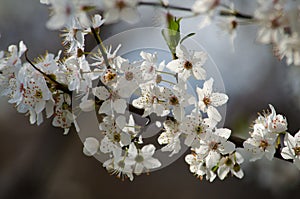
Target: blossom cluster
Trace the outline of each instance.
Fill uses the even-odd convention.
[[[253,129],[250,133],[251,137],[246,140],[243,144],[245,150],[250,153],[251,157],[248,161],[255,161],[264,157],[265,156],[268,160],[272,160],[277,149],[280,153],[283,159],[292,159],[296,167],[300,169],[300,132],[296,133],[294,137],[289,133],[287,131],[287,121],[285,117],[280,114],[276,114],[276,112],[273,106],[269,104],[271,112],[264,113],[264,115],[260,115],[254,122]],[[284,140],[283,138],[279,135],[284,134]]]
[[[169,49],[174,49],[173,60],[159,62],[157,54],[141,51],[139,60],[131,61],[117,54],[121,44],[115,49],[104,46],[99,35],[99,31],[103,24],[115,22],[121,18],[129,22],[134,22],[138,19],[137,6],[143,4],[137,0],[40,0],[51,7],[52,14],[46,26],[51,29],[59,29],[63,31],[64,56],[61,52],[56,54],[47,53],[32,62],[27,56],[27,48],[23,42],[9,46],[7,52],[0,52],[0,95],[8,98],[9,103],[15,104],[18,112],[29,115],[30,123],[40,125],[43,121],[45,114],[47,118],[52,117],[53,126],[63,128],[66,135],[74,124],[77,131],[81,130],[76,121],[82,112],[97,111],[99,118],[99,135],[101,139],[94,137],[85,137],[83,153],[88,156],[96,156],[104,153],[109,157],[103,164],[107,171],[123,179],[128,178],[133,181],[134,176],[162,167],[162,162],[156,154],[157,148],[153,143],[147,143],[143,136],[144,129],[151,121],[153,115],[164,120],[163,123],[155,122],[156,127],[160,129],[160,134],[156,137],[162,152],[169,153],[170,157],[179,153],[184,145],[190,148],[192,152],[184,158],[191,172],[200,179],[204,177],[211,182],[217,177],[222,180],[230,174],[242,179],[244,174],[241,168],[244,158],[236,149],[235,143],[229,141],[232,130],[220,127],[222,116],[218,108],[227,104],[228,96],[215,90],[213,77],[209,77],[204,67],[208,58],[206,52],[188,49],[179,39],[170,39]],[[253,126],[251,137],[244,142],[244,149],[252,154],[250,162],[265,157],[272,159],[276,150],[282,145],[281,155],[285,159],[292,159],[298,168],[300,168],[300,132],[293,136],[286,132],[287,128],[286,118],[276,113],[274,108],[270,105],[271,113],[259,116]],[[300,64],[299,40],[297,34],[286,22],[283,12],[284,1],[259,1],[260,7],[255,14],[255,21],[263,25],[259,32],[259,40],[264,43],[271,43],[279,47],[283,55],[287,57],[288,63]],[[194,14],[207,14],[206,24],[210,22],[217,10],[225,5],[220,1],[196,0],[191,10]],[[95,52],[85,52],[85,38],[91,33],[99,45]],[[254,18],[239,14],[233,8],[225,6],[227,10],[221,13],[235,17],[242,16],[243,20],[250,20]],[[89,11],[96,8],[104,11],[104,19],[98,14],[90,16]],[[195,96],[188,86],[189,81],[199,82],[195,89]],[[73,96],[81,102],[74,108],[74,100]],[[284,142],[280,138],[280,134],[285,134]],[[20,58],[25,54],[26,63]],[[163,6],[167,7],[168,3],[164,0]],[[232,30],[236,28],[232,20]],[[175,19],[172,23],[180,23]],[[143,118],[146,122],[140,122]]]

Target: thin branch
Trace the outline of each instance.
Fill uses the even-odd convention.
[[[139,4],[137,5],[144,6],[149,6],[158,7],[162,7],[166,9],[170,9],[184,11],[191,12],[193,11],[189,8],[186,8],[178,6],[168,5],[164,5],[160,3],[154,2],[139,2]]]
[[[156,2],[139,2],[138,6],[146,6],[161,7],[167,9],[179,10],[180,11],[193,12],[191,8],[182,7],[178,6],[168,5],[164,5],[160,3]],[[253,16],[245,14],[242,13],[234,9],[233,11],[230,7],[223,4],[219,5],[228,9],[230,10],[228,11],[220,11],[219,15],[222,16],[234,16],[241,19],[253,19]],[[196,13],[195,15],[197,15]]]
[[[96,28],[91,27],[91,30],[94,37],[96,41],[98,46],[99,46],[100,51],[103,57],[105,64],[108,70],[110,67],[110,65],[108,61],[107,54],[102,42],[100,37],[96,30],[94,29]]]

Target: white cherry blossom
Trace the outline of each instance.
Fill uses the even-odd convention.
[[[279,133],[285,132],[287,129],[287,121],[285,117],[279,114],[276,114],[276,112],[273,106],[270,104],[269,106],[271,110],[271,112],[268,116],[267,119],[267,123],[268,129],[270,132]]]
[[[159,87],[152,84],[147,84],[149,85],[144,85],[141,89],[141,97],[138,98],[133,100],[132,105],[140,109],[144,109],[144,112],[143,117],[150,115],[151,113],[155,113],[159,116],[164,116],[168,115],[170,111],[167,107],[167,103],[166,101],[167,97],[163,87]]]
[[[188,52],[188,50],[182,45],[178,45],[176,48],[176,56],[179,58],[168,63],[166,67],[172,71],[178,73],[178,77],[184,80],[186,80],[191,76],[198,80],[204,80],[206,77],[206,72],[203,67],[204,62],[205,63],[207,59],[207,55],[205,52],[201,51],[196,51]]]
[[[133,172],[132,165],[127,162],[126,160],[128,159],[125,155],[125,158],[122,154],[122,149],[120,148],[116,148],[113,152],[113,157],[103,163],[103,168],[104,166],[107,170],[107,171],[121,179],[124,180],[124,178],[128,178],[132,181],[134,177],[133,176]]]
[[[244,174],[240,166],[244,161],[244,160],[241,154],[237,152],[230,154],[227,156],[222,157],[219,163],[218,172],[217,170],[218,176],[222,181],[229,173],[230,173],[240,179],[243,178]]]
[[[264,155],[267,159],[272,160],[275,152],[275,146],[276,142],[277,134],[271,133],[261,124],[258,124],[254,125],[254,130],[251,134],[251,138],[248,138],[243,144],[245,150],[249,152],[251,156],[250,161],[255,161],[262,158]]]
[[[286,133],[284,141],[285,146],[282,150],[281,152],[281,156],[285,159],[289,159],[293,160],[294,163],[297,168],[300,169],[300,131],[297,132],[294,137],[291,134],[287,133]]]
[[[235,150],[235,145],[231,142],[226,140],[229,138],[231,131],[228,129],[216,129],[215,132],[207,132],[205,138],[200,140],[200,147],[195,149],[195,152],[206,158],[205,159],[206,167],[211,168],[212,168],[217,165],[221,158],[221,155],[225,155],[231,153]]]
[[[148,172],[152,169],[154,169],[160,167],[161,165],[160,161],[158,159],[151,157],[153,156],[155,152],[155,148],[153,144],[146,145],[141,149],[137,149],[134,143],[131,143],[128,150],[128,157],[130,157],[124,161],[127,162],[130,164],[134,165],[134,172],[136,175],[140,175],[143,171]]]
[[[113,89],[107,90],[108,89],[103,86],[100,86],[100,87],[93,88],[93,94],[101,100],[103,100],[103,102],[99,110],[99,113],[103,113],[111,115],[115,111],[118,113],[124,114],[127,107],[127,103],[126,100],[119,95],[119,91],[117,90],[111,90]]]
[[[193,154],[188,154],[185,158],[186,163],[190,165],[189,170],[190,168],[190,172],[195,174],[200,180],[202,180],[204,175],[207,177],[205,178],[211,182],[215,179],[217,175],[210,169],[212,168],[207,168],[205,163],[204,158],[202,155],[195,153],[191,153]]]
[[[80,24],[85,27],[89,27],[91,23],[91,22],[84,10],[84,8],[86,1],[72,0],[49,0],[47,3],[52,5],[53,15],[46,24],[49,29],[60,29],[69,24],[71,24],[74,19],[74,18],[79,20]]]
[[[228,96],[227,95],[223,93],[213,92],[213,82],[214,82],[213,78],[208,79],[210,80],[205,81],[202,88],[197,87],[196,89],[198,96],[198,103],[199,109],[205,113],[207,112],[209,118],[210,118],[218,122],[221,121],[222,117],[216,108],[220,106],[225,104],[228,100]]]
[[[139,17],[136,6],[137,6],[138,2],[138,0],[103,0],[104,8],[105,6],[104,18],[106,23],[114,23],[121,19],[129,23],[136,23],[139,19]]]
[[[89,138],[86,138],[84,142],[83,153],[88,156],[92,156],[96,154],[99,150],[100,145],[98,140],[96,138],[92,137],[87,137]]]
[[[167,145],[161,148],[162,152],[169,151],[171,152],[170,157],[178,153],[181,149],[180,136],[182,133],[179,129],[179,123],[176,121],[167,120],[163,123],[164,129],[164,130],[160,135],[158,138],[158,143],[161,145]]]

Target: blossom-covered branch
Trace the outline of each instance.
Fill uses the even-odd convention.
[[[108,155],[103,165],[109,172],[123,179],[128,178],[133,181],[134,176],[163,167],[162,162],[157,155],[157,149],[153,143],[148,143],[143,134],[149,125],[154,125],[148,129],[158,128],[159,132],[157,139],[161,152],[166,153],[171,157],[181,152],[185,146],[192,152],[185,157],[191,172],[201,179],[205,178],[212,182],[217,177],[222,180],[231,174],[239,178],[244,176],[241,164],[245,161],[240,148],[250,155],[250,161],[255,161],[264,157],[271,160],[275,157],[291,161],[300,169],[300,131],[293,136],[287,132],[287,119],[282,115],[277,113],[271,104],[269,110],[255,120],[248,139],[244,140],[231,135],[231,129],[219,127],[223,117],[219,107],[224,106],[230,98],[223,92],[215,89],[215,79],[208,74],[205,68],[208,58],[207,53],[201,50],[192,50],[183,42],[195,34],[192,33],[182,38],[180,31],[180,23],[182,19],[168,13],[167,31],[161,31],[173,57],[171,61],[158,61],[157,53],[141,51],[139,60],[130,61],[118,54],[119,46],[115,49],[104,45],[98,31],[106,23],[116,22],[121,18],[129,22],[138,21],[137,6],[159,6],[163,8],[179,10],[205,15],[200,27],[210,24],[217,16],[229,18],[229,32],[233,33],[242,21],[257,23],[261,26],[257,38],[263,43],[271,43],[276,46],[281,57],[286,56],[289,63],[300,64],[298,33],[286,16],[285,1],[258,1],[260,6],[253,16],[243,14],[219,0],[196,0],[191,8],[184,8],[170,5],[165,1],[158,3],[149,3],[130,0],[79,1],[75,0],[40,0],[51,7],[53,14],[47,24],[47,28],[64,30],[62,34],[65,54],[59,52],[57,56],[48,53],[32,62],[27,56],[25,43],[20,42],[19,46],[10,45],[7,52],[0,52],[0,94],[8,98],[9,103],[15,104],[18,112],[28,114],[31,124],[43,122],[45,112],[47,118],[53,117],[53,126],[64,128],[66,135],[73,123],[79,133],[80,127],[76,121],[82,112],[91,112],[96,111],[99,117],[97,136],[85,137],[83,153],[89,156]],[[97,43],[96,52],[85,52],[85,36],[92,33]],[[98,13],[90,17],[89,8],[104,10],[104,20]],[[193,91],[187,84],[192,81],[198,82]],[[21,58],[24,53],[27,62],[22,62]],[[80,99],[77,107],[73,99]],[[298,18],[291,19],[299,23]]]

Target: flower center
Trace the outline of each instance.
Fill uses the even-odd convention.
[[[174,106],[179,104],[179,100],[178,99],[176,96],[172,96],[169,98],[170,104]]]
[[[191,62],[187,61],[184,63],[184,67],[187,71],[188,70],[192,69],[193,66]]]
[[[232,22],[231,20],[231,28],[232,30],[236,29],[237,25],[238,25],[237,21],[233,20]]]
[[[211,104],[211,99],[210,98],[205,96],[203,99],[204,104],[207,106]]]
[[[200,125],[196,127],[195,130],[198,136],[199,135],[201,134],[204,133],[204,130],[202,126]]]
[[[116,3],[116,7],[120,10],[124,9],[126,7],[126,3],[122,0],[117,2]]]
[[[219,143],[212,141],[211,143],[210,141],[209,147],[211,150],[216,151],[218,148]]]
[[[120,142],[121,138],[120,134],[118,133],[114,133],[114,134],[113,138],[115,142]]]
[[[300,156],[300,146],[298,147],[294,147],[293,149],[295,153],[296,156]]]
[[[264,150],[269,146],[268,142],[264,140],[261,140],[259,147],[263,149]]]
[[[126,72],[125,75],[125,79],[128,81],[134,80],[133,79],[134,76],[132,72]]]
[[[116,74],[116,73],[111,72],[113,71],[108,70],[106,74],[104,76],[104,80],[105,82],[109,82],[115,79],[117,75]]]
[[[42,99],[43,97],[43,95],[41,91],[36,91],[36,92],[34,96],[39,99]]]
[[[138,154],[135,158],[135,161],[138,163],[140,163],[144,161],[144,160],[143,156],[139,155]]]
[[[230,158],[227,157],[225,161],[225,165],[229,167],[230,166],[234,163],[233,162]]]

